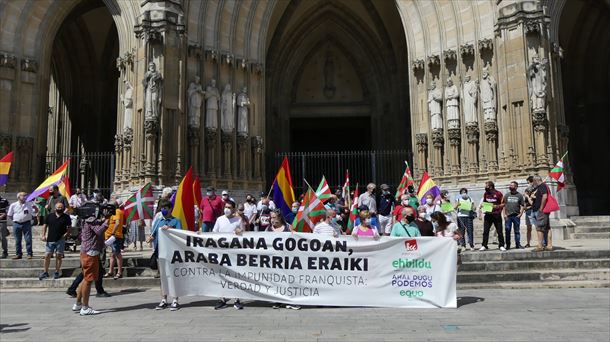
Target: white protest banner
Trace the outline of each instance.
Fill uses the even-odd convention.
[[[171,229],[160,231],[158,257],[162,286],[169,296],[205,296],[246,299],[305,305],[401,307],[424,308],[456,308],[456,279],[457,247],[454,239],[437,237],[409,238],[384,237],[380,239],[344,237],[333,238],[309,233],[282,233],[252,232],[239,236],[230,234],[212,233],[199,234],[188,231]]]

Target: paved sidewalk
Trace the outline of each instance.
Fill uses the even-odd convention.
[[[304,308],[299,311],[285,309],[273,310],[269,304],[258,302],[247,305],[243,312],[230,308],[219,311],[213,309],[214,302],[211,298],[198,297],[182,298],[183,308],[176,312],[152,310],[158,301],[160,291],[120,292],[107,299],[92,298],[91,305],[104,312],[98,316],[82,317],[69,311],[74,300],[56,292],[37,292],[25,291],[0,293],[0,338],[1,342],[16,341],[253,341],[418,341],[422,340],[479,341],[499,340],[506,341],[610,341],[610,289],[472,290],[458,291],[459,309],[443,309],[415,310],[376,308]]]

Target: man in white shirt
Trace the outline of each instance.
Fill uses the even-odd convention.
[[[74,209],[80,207],[87,202],[87,198],[86,197],[82,192],[80,188],[76,188],[76,192],[70,197],[69,202],[69,206]]]
[[[33,255],[32,246],[32,234],[31,225],[33,209],[30,203],[25,202],[27,194],[24,192],[19,192],[17,196],[17,201],[11,204],[6,215],[13,223],[13,233],[15,238],[16,250],[16,256],[11,259],[16,260],[22,258],[22,235],[25,239],[27,256],[28,259],[32,259]]]
[[[332,209],[326,209],[326,215],[325,219],[321,221],[314,227],[313,232],[314,234],[318,234],[325,235],[331,237],[336,237],[339,235],[338,230],[333,224],[333,219],[337,220],[336,219],[336,211]]]
[[[235,210],[236,204],[231,200],[226,200],[224,208],[224,215],[217,218],[212,232],[221,233],[234,233],[237,235],[242,235],[244,228],[245,223],[239,215],[235,215]],[[228,298],[221,298],[218,303],[215,307],[215,310],[226,308],[229,305],[227,304]],[[236,298],[234,304],[234,308],[238,310],[242,310],[243,306],[240,301],[240,300]]]
[[[377,213],[377,206],[376,199],[374,193],[376,189],[376,185],[373,183],[369,183],[367,186],[367,192],[359,196],[358,201],[358,205],[359,207],[364,205],[364,206],[368,207],[369,211],[372,215],[376,215]]]

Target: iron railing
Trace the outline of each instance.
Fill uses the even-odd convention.
[[[268,187],[271,185],[284,157],[288,158],[291,171],[294,189],[296,194],[303,193],[307,188],[306,179],[315,190],[324,175],[333,192],[344,184],[346,170],[349,170],[351,189],[354,190],[357,182],[361,192],[370,181],[379,185],[385,183],[395,190],[401,179],[405,169],[405,159],[412,165],[412,152],[408,150],[387,150],[385,151],[350,151],[328,152],[298,152],[276,153],[271,164],[273,168],[267,174]]]
[[[70,163],[68,169],[68,176],[69,174],[71,188],[81,187],[85,193],[91,194],[94,188],[100,189],[106,198],[108,199],[113,189],[115,166],[115,152],[95,152],[82,154],[81,153],[61,154],[47,154],[45,160],[45,176],[49,176],[53,172],[70,157]]]

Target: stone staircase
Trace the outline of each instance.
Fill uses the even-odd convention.
[[[610,239],[610,216],[574,216],[570,218],[575,224],[574,232],[570,234],[570,239]]]

